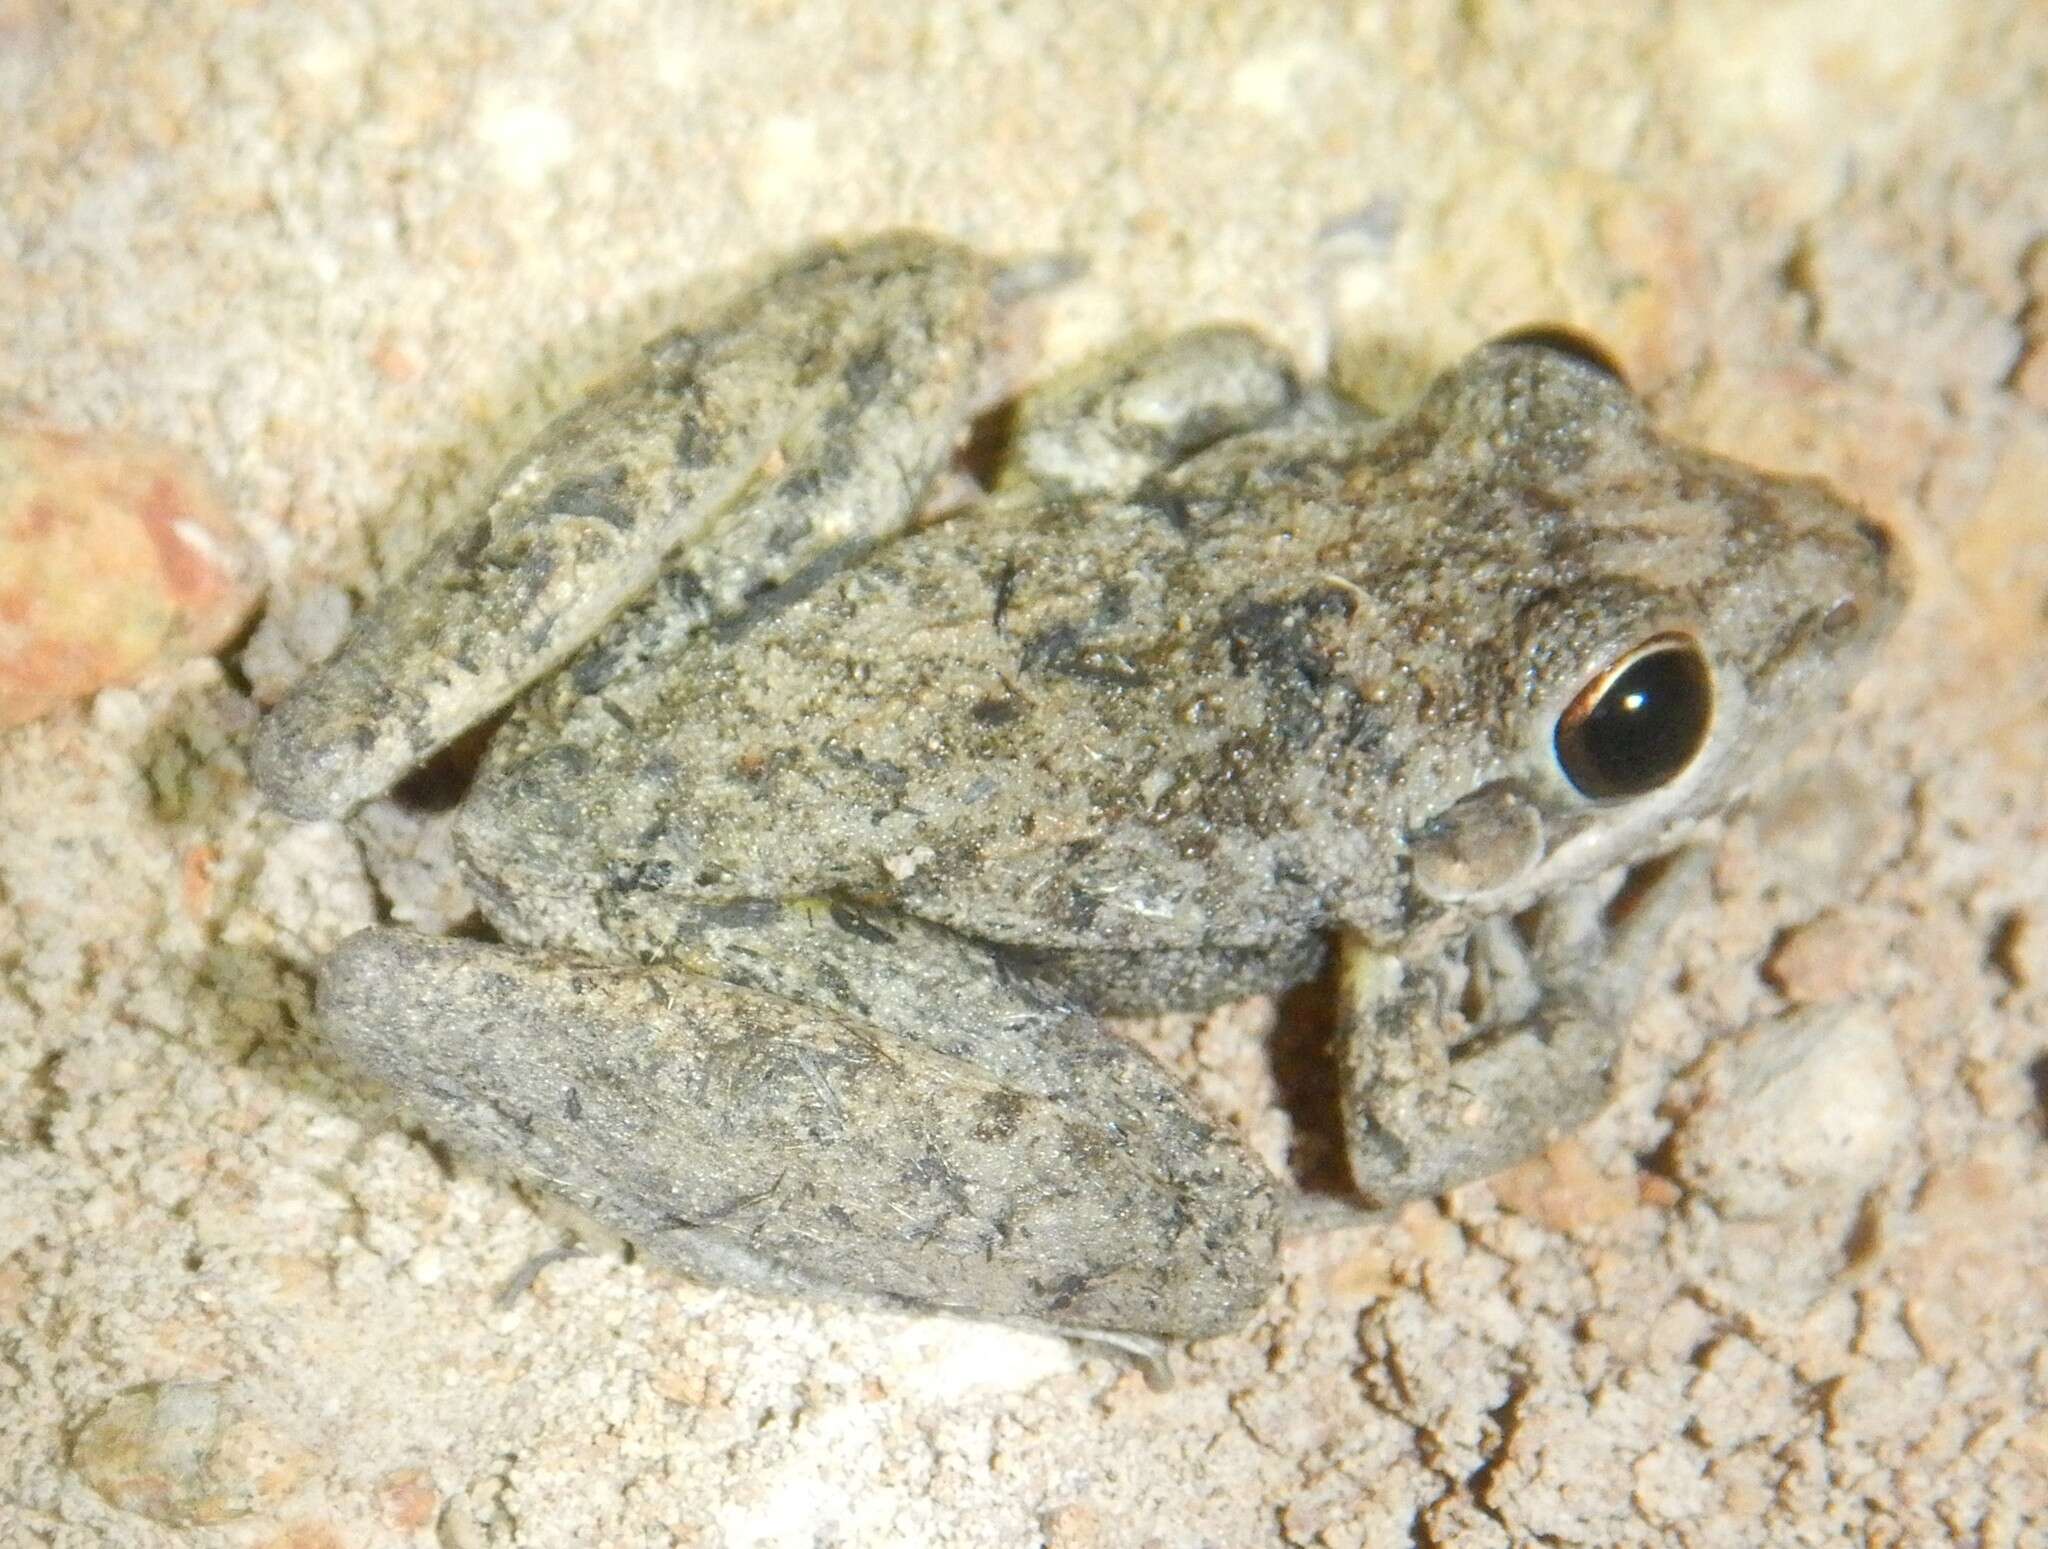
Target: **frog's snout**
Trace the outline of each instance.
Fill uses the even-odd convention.
[[[1853,512],[1847,524],[1842,547],[1849,551],[1844,561],[1848,582],[1843,599],[1833,606],[1831,631],[1840,637],[1852,637],[1855,644],[1874,644],[1891,632],[1910,592],[1910,570],[1889,529],[1859,512]]]
[[[1854,592],[1871,608],[1882,615],[1882,622],[1887,628],[1910,589],[1907,565],[1890,529],[1853,508],[1843,507],[1847,514],[1841,547],[1849,552],[1844,559],[1852,574]]]
[[[1801,587],[1818,605],[1819,640],[1813,642],[1830,653],[1853,652],[1875,644],[1891,631],[1910,592],[1910,569],[1892,532],[1817,481],[1803,484],[1803,520],[1795,520],[1793,530],[1801,535],[1793,553],[1803,550],[1810,557],[1802,563],[1813,567],[1808,582]],[[1794,566],[1803,562],[1787,554]]]

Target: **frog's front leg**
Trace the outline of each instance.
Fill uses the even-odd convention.
[[[506,470],[480,512],[445,535],[359,622],[335,658],[313,672],[261,725],[254,751],[255,776],[277,806],[301,818],[341,816],[375,794],[568,657],[653,581],[671,552],[683,557],[666,579],[701,622],[831,555],[870,543],[905,526],[976,409],[1002,308],[1000,270],[964,249],[915,233],[814,249],[707,319],[654,340],[618,378],[564,415]]]
[[[1021,401],[996,490],[1001,495],[1045,499],[1121,494],[1137,488],[1146,478],[1225,438],[1271,423],[1297,404],[1302,393],[1286,354],[1247,327],[1216,325],[1138,342],[1090,358],[1038,387]]]
[[[1012,1321],[1144,1347],[1148,1336],[1205,1336],[1242,1325],[1272,1285],[1274,1209],[1268,1174],[1228,1133],[1200,1114],[1160,1067],[1034,982],[1012,977],[986,949],[934,928],[833,904],[708,908],[674,964],[625,968],[378,928],[352,937],[322,969],[318,1009],[330,1037],[404,1093],[426,1122],[461,1148],[538,1183],[634,1241],[650,1257],[697,1277],[769,1291],[850,1295]]]
[[[1709,861],[1704,848],[1684,850],[1612,921],[1609,890],[1586,883],[1544,903],[1528,940],[1506,915],[1482,918],[1468,936],[1422,962],[1405,960],[1351,935],[1340,938],[1339,1018],[1346,1138],[1353,1181],[1369,1204],[1383,1206],[1433,1195],[1513,1166],[1592,1118],[1610,1097],[1616,1057],[1651,960],[1674,916],[1696,892]]]

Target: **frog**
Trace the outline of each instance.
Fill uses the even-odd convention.
[[[484,926],[444,936],[376,924],[344,939],[319,967],[315,1006],[323,1035],[456,1150],[560,1200],[655,1264],[711,1284],[1007,1322],[1141,1351],[1242,1330],[1267,1302],[1304,1196],[1110,1020],[1275,993],[1330,969],[1336,1100],[1357,1208],[1380,1211],[1495,1175],[1585,1124],[1608,1103],[1627,1029],[1670,927],[1696,896],[1721,816],[1839,707],[1904,605],[1909,580],[1886,532],[1818,480],[1762,471],[1663,436],[1614,363],[1584,337],[1540,326],[1480,344],[1392,413],[1309,378],[1256,328],[1223,323],[1131,340],[1011,393],[1015,339],[1046,270],[920,232],[819,243],[653,341],[543,432],[260,722],[250,759],[256,784],[291,819],[339,822],[480,725],[498,722],[454,819],[455,849]]]

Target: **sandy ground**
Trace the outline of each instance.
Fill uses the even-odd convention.
[[[186,663],[0,738],[0,1546],[1000,1546],[2048,1544],[2048,835],[2048,16],[2024,0],[1522,5],[832,5],[100,3],[0,2],[0,410],[172,442],[212,470],[273,577],[265,621],[238,656]],[[558,1259],[501,1295],[564,1231],[516,1190],[451,1163],[325,1053],[308,1016],[309,964],[380,912],[430,927],[461,915],[436,815],[388,802],[349,827],[290,828],[252,798],[238,748],[252,720],[473,481],[607,355],[686,293],[824,233],[923,224],[998,250],[1085,253],[1093,270],[1053,304],[1043,353],[1056,362],[1135,327],[1249,318],[1365,395],[1394,395],[1483,336],[1538,318],[1576,323],[1606,340],[1670,426],[1750,461],[1826,475],[1894,528],[1920,575],[1914,610],[1845,723],[1821,728],[1784,784],[1730,825],[1714,895],[1666,954],[1606,1117],[1507,1180],[1292,1246],[1284,1289],[1249,1330],[1184,1352],[1173,1392],[1051,1340],[967,1324],[776,1302],[667,1280],[609,1250]],[[1262,1005],[1142,1034],[1283,1163],[1291,1132]],[[158,1453],[121,1462],[122,1426]]]

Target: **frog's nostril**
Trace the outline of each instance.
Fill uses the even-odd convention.
[[[1894,542],[1888,530],[1880,525],[1865,518],[1857,518],[1857,527],[1860,534],[1873,550],[1881,562],[1889,559],[1893,550]]]
[[[1837,602],[1821,617],[1819,626],[1822,634],[1831,639],[1839,638],[1853,633],[1859,629],[1863,620],[1863,609],[1855,600],[1846,598]]]

